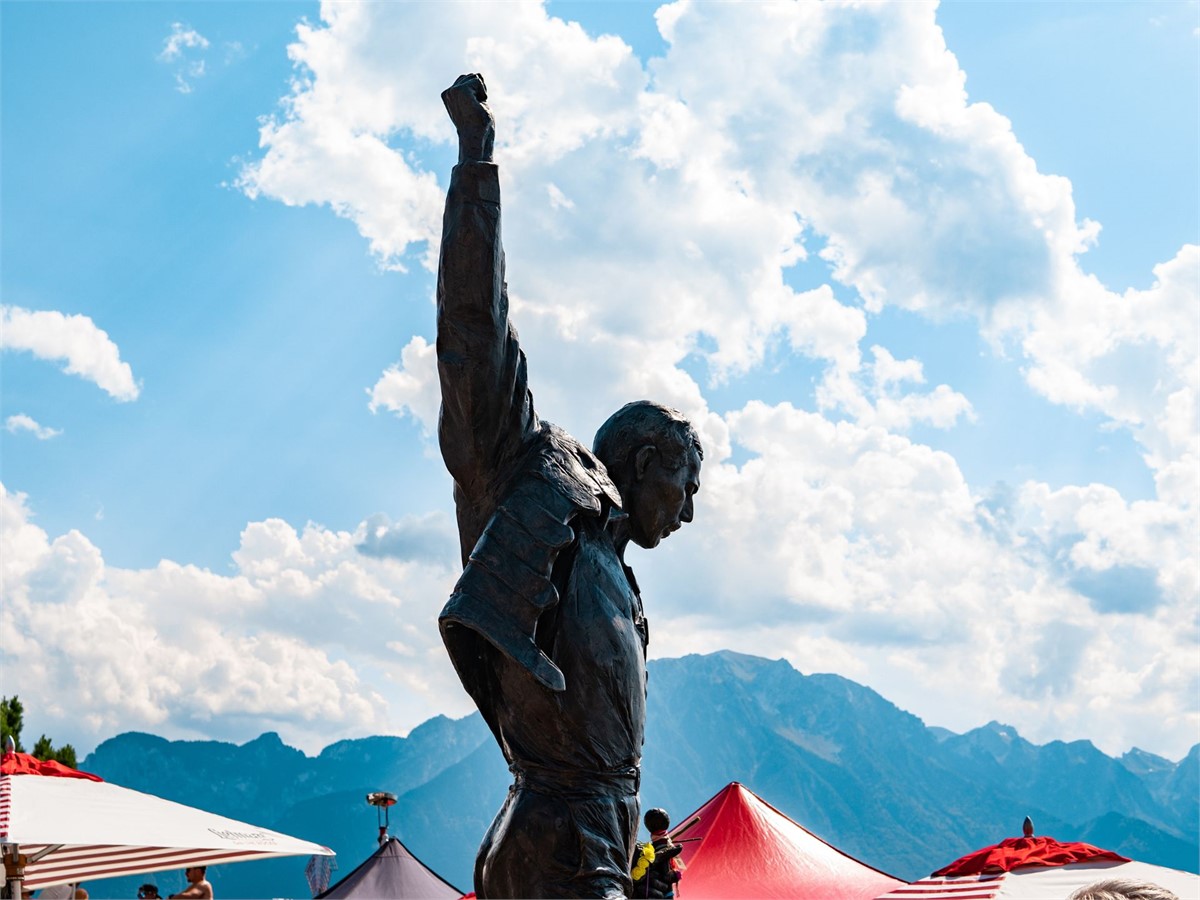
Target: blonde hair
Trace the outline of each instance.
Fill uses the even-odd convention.
[[[1149,882],[1139,882],[1123,879],[1110,879],[1095,883],[1079,889],[1070,895],[1069,900],[1181,900],[1178,896],[1170,890]]]

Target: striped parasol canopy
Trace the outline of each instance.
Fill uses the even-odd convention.
[[[0,763],[0,833],[7,880],[20,879],[24,888],[31,889],[125,875],[295,855],[333,856],[327,847],[119,786],[54,762],[42,762],[26,754],[6,753]]]

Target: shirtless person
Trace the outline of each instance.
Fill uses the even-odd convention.
[[[196,898],[196,900],[212,900],[213,896],[212,886],[206,879],[206,866],[195,866],[185,870],[185,876],[190,885],[179,893],[169,895],[169,898]]]

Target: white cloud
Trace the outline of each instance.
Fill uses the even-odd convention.
[[[1031,482],[1023,487],[1021,503],[1030,513],[1029,532],[1054,554],[1057,562],[1072,571],[1090,570],[1101,573],[1119,569],[1141,569],[1153,574],[1147,595],[1126,598],[1135,607],[1153,606],[1164,601],[1180,615],[1180,625],[1192,633],[1195,626],[1194,616],[1185,615],[1200,594],[1200,574],[1195,561],[1195,535],[1200,532],[1200,513],[1194,505],[1183,506],[1156,500],[1128,502],[1115,490],[1104,485],[1070,486],[1056,490],[1043,483]]]
[[[1072,270],[1063,274],[1055,302],[1028,311],[1023,346],[1031,364],[1026,375],[1031,385],[1050,400],[1077,408],[1098,410],[1117,423],[1129,427],[1145,451],[1146,463],[1159,474],[1182,462],[1194,468],[1200,460],[1200,423],[1196,417],[1200,396],[1200,247],[1186,244],[1172,260],[1154,267],[1155,283],[1145,291],[1131,289],[1119,295],[1106,290],[1093,278]],[[1196,492],[1175,497],[1177,503],[1194,503]]]
[[[726,647],[770,657],[784,656],[803,671],[834,671],[870,684],[895,703],[939,725],[965,731],[995,717],[1013,723],[1032,740],[1089,738],[1110,754],[1149,744],[1177,758],[1193,744],[1200,717],[1194,697],[1197,577],[1194,556],[1195,520],[1157,501],[1128,504],[1111,488],[1067,488],[1056,492],[1034,482],[1001,506],[973,494],[952,458],[877,426],[831,422],[817,413],[754,402],[728,417],[731,434],[755,455],[740,467],[706,464],[695,522],[654,552],[632,561],[639,574],[658,657]],[[1116,606],[1097,590],[1092,569],[1115,575],[1116,567],[1135,572],[1153,566],[1144,596],[1122,595]]]
[[[40,440],[46,440],[61,435],[61,430],[42,425],[28,415],[21,413],[8,416],[5,422],[5,427],[10,433],[15,434],[22,432],[30,432]]]
[[[974,419],[974,411],[968,399],[945,384],[939,384],[931,391],[922,393],[908,386],[925,384],[922,364],[916,359],[897,360],[883,346],[871,346],[873,361],[864,368],[856,358],[850,365],[844,362],[828,370],[816,390],[817,405],[822,410],[847,412],[861,425],[876,424],[897,432],[907,431],[914,423],[925,423],[938,428],[951,428],[961,418]]]
[[[184,54],[185,49],[205,49],[209,47],[209,41],[193,29],[186,27],[181,23],[176,22],[172,24],[172,32],[164,41],[164,46],[158,57],[161,61],[168,62],[180,59]]]
[[[402,415],[407,413],[420,423],[425,434],[431,437],[436,434],[440,396],[435,347],[417,335],[403,349],[400,362],[386,370],[371,390],[370,409],[376,411],[382,407]]]
[[[1068,179],[1039,171],[999,111],[968,99],[965,76],[946,46],[931,4],[701,4],[680,1],[655,14],[670,50],[645,67],[615,38],[592,39],[539,5],[326,4],[322,24],[301,26],[290,53],[298,68],[292,93],[261,133],[262,156],[241,174],[246,193],[291,203],[323,203],[354,221],[384,265],[398,265],[415,254],[431,269],[453,132],[437,97],[459,71],[483,71],[497,118],[510,292],[540,412],[585,438],[620,402],[643,395],[674,404],[695,418],[709,449],[697,521],[641,569],[669,623],[656,631],[660,655],[724,645],[787,656],[805,670],[835,668],[879,686],[894,700],[955,727],[1003,717],[1037,738],[1090,736],[1111,751],[1152,742],[1177,754],[1193,739],[1197,722],[1193,683],[1196,498],[1199,488],[1196,248],[1156,268],[1153,288],[1119,294],[1082,273],[1076,259],[1098,239],[1099,225],[1078,219]],[[949,428],[975,415],[970,399],[950,384],[928,385],[921,359],[900,357],[875,336],[863,347],[872,320],[890,305],[936,319],[971,319],[999,347],[1017,347],[1029,385],[1055,403],[1098,411],[1140,441],[1159,488],[1155,500],[1130,504],[1110,489],[1030,484],[1005,503],[972,491],[954,460],[900,434],[917,423]],[[754,372],[783,344],[821,366],[814,411],[754,402],[724,417],[708,407],[715,388]],[[372,389],[372,406],[412,414],[431,432],[437,408],[432,346],[417,336]],[[1106,600],[1104,577],[1141,585],[1149,569],[1154,602],[1121,609]],[[751,455],[739,468],[728,463],[734,444]]]
[[[287,203],[323,202],[354,220],[380,258],[393,266],[423,240],[425,265],[434,265],[441,190],[419,155],[394,152],[386,142],[405,134],[446,146],[453,138],[438,98],[447,71],[484,70],[499,124],[499,155],[505,176],[510,283],[531,356],[538,394],[557,401],[557,389],[537,380],[562,360],[620,352],[625,368],[655,366],[649,381],[680,381],[679,363],[697,348],[696,333],[710,337],[715,349],[703,353],[717,382],[755,367],[776,335],[786,335],[793,350],[833,363],[823,398],[828,406],[904,427],[917,420],[947,426],[971,411],[969,401],[948,385],[878,404],[854,384],[866,322],[862,309],[838,301],[827,286],[797,294],[783,282],[787,269],[807,259],[803,232],[811,227],[829,239],[823,253],[872,310],[887,302],[938,310],[962,306],[979,311],[1027,292],[1030,265],[980,273],[997,255],[1040,253],[1048,272],[1047,224],[1052,218],[1074,251],[1084,242],[1074,227],[1068,182],[1038,175],[1003,118],[984,106],[967,104],[961,76],[928,10],[758,4],[752,17],[712,5],[680,5],[659,14],[671,31],[671,53],[652,64],[653,81],[619,40],[593,39],[529,2],[460,15],[455,8],[326,6],[324,27],[303,25],[290,52],[299,72],[282,114],[262,128],[263,158],[244,169],[240,185],[253,196],[273,196]],[[595,400],[604,409],[623,401],[628,379],[616,379]],[[724,36],[741,32],[742,55],[731,51]],[[413,52],[384,53],[387,35]],[[437,30],[438,42],[413,41],[424,29]],[[864,69],[848,81],[839,72],[845,64]]]
[[[292,743],[314,752],[339,737],[402,732],[439,711],[466,713],[469,707],[441,646],[434,620],[454,578],[455,546],[430,558],[419,553],[365,555],[356,548],[366,540],[366,523],[355,533],[331,531],[312,524],[299,531],[279,520],[250,523],[244,531],[231,576],[165,560],[152,569],[113,569],[87,537],[74,529],[53,539],[33,522],[26,497],[0,488],[0,582],[5,600],[0,612],[6,692],[19,694],[31,714],[31,725],[84,748],[119,731],[142,728],[177,739],[204,736],[244,740],[271,726]],[[402,541],[387,535],[382,549],[395,551]]]
[[[65,361],[64,371],[88,379],[119,401],[131,401],[138,397],[139,389],[128,364],[121,361],[119,350],[105,331],[99,329],[89,317],[82,315],[66,315],[57,311],[33,311],[11,306],[0,306],[0,348],[6,350],[29,351],[41,359]]]
[[[160,62],[175,65],[176,89],[181,93],[187,94],[193,91],[191,80],[202,77],[206,70],[205,60],[199,56],[210,47],[210,42],[202,34],[176,21],[171,27],[171,32],[164,41],[163,48],[157,58]]]
[[[326,145],[374,139],[408,180],[421,179],[420,157],[387,151],[381,140],[399,131],[444,144],[453,138],[436,98],[444,82],[432,73],[475,68],[486,71],[500,125],[514,291],[531,310],[557,319],[556,337],[602,345],[605,335],[640,337],[627,345],[628,358],[673,366],[690,351],[689,330],[710,334],[717,348],[707,356],[718,378],[757,364],[771,335],[786,329],[794,349],[826,360],[851,353],[861,311],[820,294],[797,295],[780,283],[781,272],[806,257],[802,229],[810,228],[828,240],[822,253],[871,310],[891,303],[937,315],[971,312],[998,337],[1014,330],[1032,359],[1031,383],[1077,381],[1077,392],[1048,392],[1053,399],[1102,403],[1071,358],[1045,378],[1055,354],[1037,351],[1047,334],[1070,334],[1085,304],[1125,308],[1128,317],[1165,323],[1144,297],[1115,295],[1083,278],[1074,258],[1096,239],[1097,224],[1077,221],[1068,180],[1039,172],[1000,113],[967,99],[964,76],[937,29],[932,5],[757,4],[753,15],[719,4],[677,4],[658,13],[672,45],[649,81],[629,51],[611,39],[593,40],[532,4],[506,6],[504,14],[327,6],[327,27],[303,26],[290,53],[302,67],[283,119],[263,129],[265,156],[243,174],[245,187],[293,202],[328,202],[356,220],[382,258],[397,259],[414,241],[429,240],[426,262],[432,265],[439,195],[430,200],[429,182],[401,198],[359,185],[351,202],[337,186],[343,169],[358,177],[372,170],[349,159],[312,164],[311,153]],[[945,422],[968,409],[948,385],[937,397],[907,404]],[[384,35],[416,34],[435,27],[442,40],[404,55],[382,53]],[[820,296],[837,323],[832,345],[822,339],[823,321],[798,318],[806,296]],[[286,175],[304,183],[303,190],[271,188]],[[652,167],[632,166],[629,151]],[[399,214],[408,226],[381,220]],[[1138,343],[1129,332],[1118,343]]]

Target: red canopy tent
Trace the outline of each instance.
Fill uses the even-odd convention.
[[[791,900],[869,900],[904,884],[900,880],[864,864],[815,836],[735,781],[682,821],[674,834],[688,839],[679,858],[685,866],[679,894],[689,900],[712,898],[787,898]],[[698,816],[699,821],[689,827],[689,822]]]

